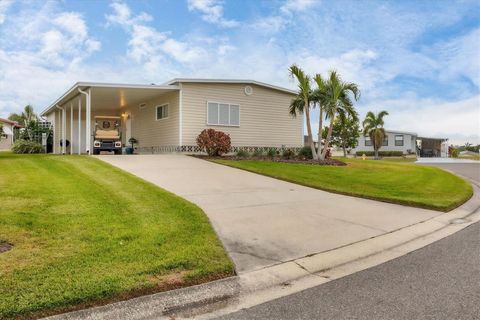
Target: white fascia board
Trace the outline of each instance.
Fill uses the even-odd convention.
[[[90,88],[94,87],[103,88],[111,88],[142,89],[154,89],[175,90],[179,90],[180,88],[179,86],[169,85],[153,85],[131,84],[105,83],[85,82],[77,82],[60,97],[56,100],[50,105],[41,112],[40,116],[45,116],[53,110],[57,104],[61,105],[61,104],[65,103],[64,99],[72,93],[80,88]]]
[[[252,84],[284,92],[291,94],[297,94],[297,92],[293,90],[261,82],[253,80],[243,79],[214,79],[186,78],[176,78],[164,83],[164,85],[171,85],[177,83],[216,83],[239,84]]]

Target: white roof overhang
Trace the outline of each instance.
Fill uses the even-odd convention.
[[[149,85],[127,84],[104,83],[82,82],[77,82],[61,96],[57,99],[42,112],[40,116],[45,116],[54,110],[57,106],[64,106],[80,97],[79,88],[83,91],[91,89],[91,101],[92,109],[111,110],[117,110],[124,107],[136,105],[147,101],[167,92],[176,91],[180,89],[178,86],[170,85]]]

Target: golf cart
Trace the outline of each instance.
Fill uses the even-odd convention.
[[[122,154],[121,130],[120,126],[121,122],[121,117],[113,116],[94,116],[95,124],[95,129],[93,149],[93,154],[100,154],[101,151],[112,152],[115,154]]]

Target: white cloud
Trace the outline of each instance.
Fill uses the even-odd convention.
[[[479,55],[480,51],[480,27],[471,31],[465,35],[437,45],[432,48],[433,51],[441,53],[439,55],[441,63],[438,70],[441,77],[446,80],[450,79],[453,77],[465,77],[469,79],[478,87],[480,87],[480,59]]]
[[[55,3],[49,2],[45,4],[37,3],[20,4],[20,10],[15,14],[14,19],[7,20],[0,30],[0,93],[0,116],[6,117],[8,113],[17,111],[25,105],[31,103],[36,105],[46,103],[55,88],[64,88],[73,82],[73,78],[85,73],[78,68],[79,64],[100,48],[100,42],[90,36],[85,22],[80,13],[62,11],[57,8]]]
[[[13,0],[3,0],[1,1],[0,2],[0,25],[4,23],[6,17],[6,13],[7,11],[13,3]]]
[[[288,13],[304,11],[319,3],[319,1],[317,0],[286,0],[284,4],[281,6],[280,10],[284,13]]]
[[[202,15],[202,19],[207,22],[218,25],[221,27],[228,28],[235,27],[239,25],[238,21],[226,19],[223,15],[224,13],[223,2],[219,0],[188,0],[188,9],[191,11],[199,11]]]
[[[128,43],[128,56],[132,58],[138,63],[144,64],[145,68],[158,70],[161,64],[165,63],[165,57],[171,58],[175,61],[184,64],[191,64],[199,61],[208,56],[207,50],[191,42],[178,40],[170,37],[168,32],[161,32],[145,23],[152,21],[152,17],[142,12],[138,15],[134,15],[129,7],[124,2],[113,2],[111,5],[114,13],[106,16],[107,21],[111,24],[121,25],[131,37]]]
[[[453,144],[462,144],[467,140],[472,143],[480,143],[480,94],[470,98],[456,101],[443,101],[439,99],[425,98],[403,98],[373,102],[370,107],[371,110],[387,110],[391,113],[386,118],[386,128],[412,131],[416,132],[420,135],[427,136],[445,137],[450,139]]]

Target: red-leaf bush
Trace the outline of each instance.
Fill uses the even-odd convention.
[[[225,153],[229,152],[231,148],[231,140],[229,135],[223,132],[212,129],[204,129],[198,136],[196,140],[198,145],[200,149],[205,150],[209,156],[220,156]]]

